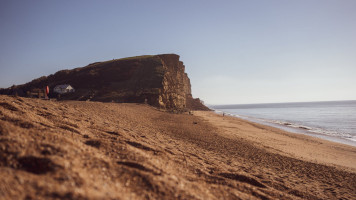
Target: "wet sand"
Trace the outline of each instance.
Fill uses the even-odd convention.
[[[4,96],[0,96],[0,199],[356,199],[356,177],[355,162],[356,152],[355,148],[302,135],[289,133],[273,128],[230,117],[223,117],[210,112],[196,112],[192,115],[168,113],[145,105],[70,101],[60,102]]]

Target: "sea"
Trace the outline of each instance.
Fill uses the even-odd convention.
[[[348,101],[336,101],[314,102],[277,103],[251,104],[219,105],[209,106],[216,112],[222,114],[222,113],[258,123],[274,127],[291,132],[303,134],[328,140],[353,146],[356,146],[356,100],[352,100]]]

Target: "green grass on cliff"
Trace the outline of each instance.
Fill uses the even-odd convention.
[[[86,66],[95,66],[100,64],[100,65],[104,64],[108,64],[114,62],[128,60],[139,60],[152,58],[156,57],[153,55],[144,55],[140,56],[126,57],[124,58],[114,59],[106,61],[92,63]]]
[[[124,60],[137,59],[142,59],[151,58],[155,56],[153,55],[144,55],[140,56],[136,56],[123,58],[118,59],[114,59],[114,61]]]

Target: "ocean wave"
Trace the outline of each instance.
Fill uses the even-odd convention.
[[[306,134],[309,135],[327,136],[344,139],[356,142],[356,136],[340,131],[326,130],[321,128],[308,126],[299,123],[288,121],[275,120],[259,118],[244,115],[240,115],[235,113],[231,113],[224,111],[219,110],[215,110],[215,112],[219,114],[223,114],[223,113],[228,116],[231,116],[247,120],[253,122],[259,123],[270,126],[282,129],[287,131]]]
[[[349,138],[349,140],[354,141],[356,142],[356,136],[353,136]]]
[[[322,135],[330,136],[350,140],[356,141],[356,136],[350,135],[352,134],[345,133],[341,131],[326,130],[321,128],[316,127],[312,127],[296,123],[283,121],[274,120],[258,119],[269,123],[277,124],[281,126],[284,126],[293,128],[301,130],[306,132],[307,133]]]

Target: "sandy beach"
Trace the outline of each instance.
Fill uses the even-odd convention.
[[[202,112],[196,111],[195,115],[199,116],[207,120],[211,123],[220,128],[224,136],[233,139],[244,139],[251,142],[258,147],[265,149],[273,153],[278,153],[282,155],[293,157],[304,160],[316,163],[324,164],[337,167],[342,167],[353,172],[356,172],[356,157],[355,152],[356,148],[351,146],[312,137],[301,134],[291,133],[275,128],[248,121],[234,117],[228,116],[223,117],[212,112]]]
[[[175,114],[159,110],[147,105],[67,101],[57,102],[0,95],[0,199],[356,199],[356,148],[303,135],[290,133],[274,128],[227,116],[223,117],[212,112],[194,111],[192,116],[187,113]]]

